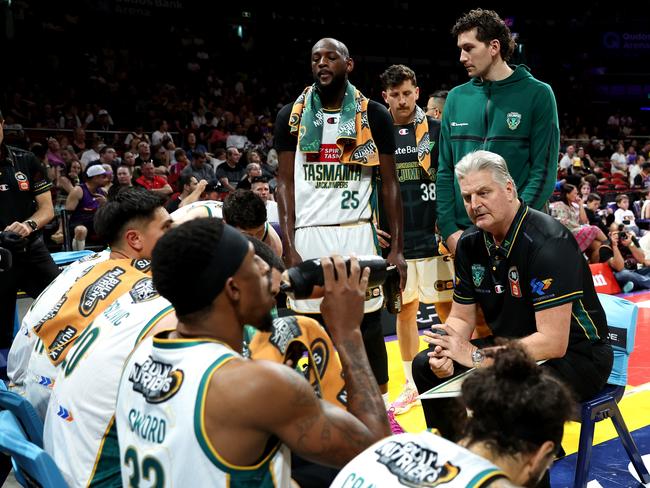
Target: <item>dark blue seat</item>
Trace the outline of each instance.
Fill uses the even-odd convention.
[[[8,391],[4,382],[0,380],[0,410],[7,410],[12,412],[16,417],[27,435],[28,439],[39,447],[43,448],[43,423],[35,409],[27,399],[12,391]]]
[[[606,313],[609,331],[609,336],[614,352],[614,364],[607,384],[595,397],[582,403],[581,410],[581,427],[574,484],[574,488],[585,488],[587,484],[594,433],[595,423],[610,417],[614,425],[618,435],[639,477],[643,483],[650,483],[650,474],[644,464],[635,442],[628,429],[618,407],[618,403],[624,394],[627,377],[627,369],[629,356],[634,348],[638,308],[636,304],[622,298],[609,295],[599,294],[599,298]]]

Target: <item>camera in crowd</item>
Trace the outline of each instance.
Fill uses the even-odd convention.
[[[618,241],[619,245],[621,244],[623,240],[629,237],[631,237],[631,239],[635,246],[639,247],[639,242],[637,238],[633,233],[625,231],[626,222],[628,225],[630,221],[623,221],[623,223],[618,225],[618,232],[619,230]]]
[[[305,260],[296,266],[288,269],[283,273],[282,279],[281,290],[291,298],[297,300],[323,297],[324,291],[324,278],[320,259]],[[378,256],[358,256],[359,265],[362,270],[366,267],[370,268],[370,274],[368,284],[368,291],[377,290],[378,286],[383,286],[385,304],[389,313],[397,313],[401,311],[401,303],[400,277],[396,266],[390,264],[384,259]],[[345,256],[346,270],[350,271],[350,258]]]
[[[11,268],[13,259],[13,254],[17,253],[26,252],[27,241],[17,233],[8,231],[0,232],[0,272],[7,271]]]

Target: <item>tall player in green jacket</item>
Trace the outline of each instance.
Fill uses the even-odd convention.
[[[437,188],[438,192],[438,226],[449,250],[455,254],[456,244],[463,230],[470,225],[457,182],[454,177],[454,165],[467,153],[481,148],[501,155],[508,163],[509,170],[515,181],[520,196],[531,208],[542,209],[552,193],[555,184],[559,151],[559,126],[556,102],[551,86],[534,78],[526,65],[511,66],[507,63],[516,46],[508,27],[494,11],[475,9],[462,16],[451,29],[460,50],[460,59],[472,80],[451,90],[448,96],[442,120]]]

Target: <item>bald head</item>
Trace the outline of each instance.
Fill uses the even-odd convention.
[[[348,48],[345,44],[338,40],[333,38],[323,38],[318,41],[312,48],[312,52],[315,52],[319,50],[324,48],[328,50],[332,50],[338,52],[343,58],[347,59],[350,57]]]

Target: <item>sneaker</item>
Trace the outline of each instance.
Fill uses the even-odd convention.
[[[395,412],[393,408],[391,406],[387,412],[387,414],[391,430],[393,434],[398,434],[405,433],[405,431],[398,422],[395,418]]]
[[[420,402],[418,399],[418,392],[416,388],[409,382],[407,382],[402,392],[394,402],[389,407],[394,409],[396,416],[407,412],[412,407],[419,404]]]
[[[625,283],[622,288],[623,293],[627,293],[631,292],[634,288],[634,283],[631,281],[629,281]]]

